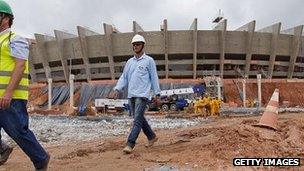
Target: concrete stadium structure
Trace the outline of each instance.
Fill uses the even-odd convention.
[[[107,79],[117,79],[121,74],[126,61],[133,55],[132,48],[130,41],[134,34],[138,33],[144,36],[147,42],[145,49],[146,53],[153,57],[156,61],[158,72],[160,78],[200,78],[209,75],[217,75],[223,78],[247,77],[251,78],[260,73],[268,78],[304,78],[304,46],[303,25],[281,31],[281,23],[277,23],[259,30],[255,28],[256,22],[253,21],[235,30],[227,30],[227,20],[225,19],[218,23],[213,30],[198,30],[197,25],[197,19],[195,19],[188,30],[168,30],[167,20],[164,20],[160,31],[145,31],[134,20],[133,25],[133,32],[125,33],[121,33],[112,26],[104,23],[103,26],[105,35],[100,34],[83,27],[77,26],[78,35],[73,35],[65,32],[54,30],[55,37],[39,34],[35,34],[36,43],[30,45],[30,73],[32,82],[46,82],[47,78],[51,78],[56,82],[68,82],[70,72],[75,75],[76,81],[85,81]]]

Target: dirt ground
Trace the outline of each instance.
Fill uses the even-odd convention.
[[[235,157],[300,157],[302,166],[304,161],[304,113],[298,113],[296,114],[279,114],[279,126],[277,131],[251,126],[259,121],[260,116],[246,117],[235,117],[229,116],[217,118],[211,118],[212,122],[192,127],[169,130],[157,130],[156,132],[160,139],[153,147],[148,149],[144,147],[146,140],[143,134],[141,133],[133,154],[127,155],[123,154],[122,151],[126,137],[124,136],[107,139],[101,139],[89,142],[66,143],[62,145],[55,145],[49,144],[45,146],[51,155],[49,170],[122,170],[152,170],[163,166],[172,166],[181,170],[255,170],[260,168],[254,167],[246,168],[240,167],[236,168],[232,166],[232,159]],[[19,148],[15,148],[9,160],[5,165],[0,167],[0,171],[13,170],[34,170],[29,160]],[[303,165],[301,168],[295,168],[300,170],[304,169]]]
[[[282,105],[284,101],[288,102],[288,106],[291,107],[299,106],[304,107],[304,96],[302,92],[302,88],[304,84],[303,82],[296,82],[296,80],[292,80],[295,82],[289,82],[286,80],[273,80],[268,82],[265,79],[262,83],[261,87],[262,91],[262,102],[263,106],[266,106],[275,89],[278,88],[280,93],[279,98],[279,103]],[[224,81],[224,96],[227,103],[232,102],[234,102],[240,106],[242,105],[242,100],[236,85],[233,81],[229,79]],[[257,99],[258,95],[257,94],[258,87],[256,81],[257,80],[249,80],[246,84],[246,96],[247,100],[253,101],[253,100]],[[233,80],[236,81],[242,92],[242,85],[241,80]]]

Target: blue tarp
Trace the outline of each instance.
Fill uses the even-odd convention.
[[[69,93],[70,89],[69,86],[56,86],[52,88],[52,105],[62,105],[68,98],[69,100]],[[45,88],[42,89],[44,90],[42,90],[44,94],[49,92],[48,91],[47,87],[46,86]],[[45,103],[40,106],[41,107],[46,107],[48,104],[48,99]],[[79,90],[79,86],[76,86],[74,90],[74,93],[78,91]]]

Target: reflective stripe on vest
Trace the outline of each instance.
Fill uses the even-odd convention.
[[[18,85],[15,89],[19,90],[23,90],[27,91],[28,90],[28,86],[26,86]],[[8,84],[0,84],[0,89],[6,89],[7,85]]]
[[[10,77],[11,76],[13,72],[11,71],[0,71],[0,76],[6,76]],[[29,74],[24,73],[22,76],[22,78],[28,78],[29,76]]]
[[[10,81],[11,77],[12,74],[15,67],[15,61],[11,54],[9,45],[11,38],[15,37],[15,33],[9,32],[1,35],[0,36],[0,46],[1,50],[0,51],[0,97],[2,97]],[[28,66],[28,59],[25,63],[25,69],[21,80],[14,90],[13,93],[13,99],[22,99],[27,100],[28,98],[28,92],[29,80],[28,75],[29,71]]]

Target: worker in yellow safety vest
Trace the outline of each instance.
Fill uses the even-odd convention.
[[[29,74],[28,60],[29,48],[27,40],[17,35],[10,29],[13,23],[14,16],[10,6],[4,1],[0,0],[0,130],[2,129],[13,139],[32,161],[37,171],[38,170],[47,170],[50,157],[48,153],[43,148],[39,143],[33,133],[28,127],[28,123],[29,119],[26,106],[28,98]],[[0,135],[0,166],[4,164],[8,159],[13,149],[12,147],[8,146],[5,142],[1,141],[1,133]]]
[[[219,100],[218,97],[215,102],[215,113],[218,117],[220,114],[220,107],[222,102],[220,98]]]
[[[199,99],[195,102],[194,107],[195,110],[195,114],[201,114],[205,117],[210,115],[211,111],[211,98],[206,96],[204,97]]]
[[[216,115],[219,116],[219,112],[220,108],[221,100],[217,98],[212,98],[211,103],[210,101],[211,110],[211,114],[212,116]]]
[[[210,116],[212,111],[211,112],[212,107],[211,109],[211,104],[212,100],[211,97],[207,96],[205,97],[203,98],[205,99],[203,99],[206,105],[205,107],[206,109],[207,116]]]
[[[195,114],[204,114],[205,112],[204,113],[205,103],[201,97],[194,102],[194,106]]]

